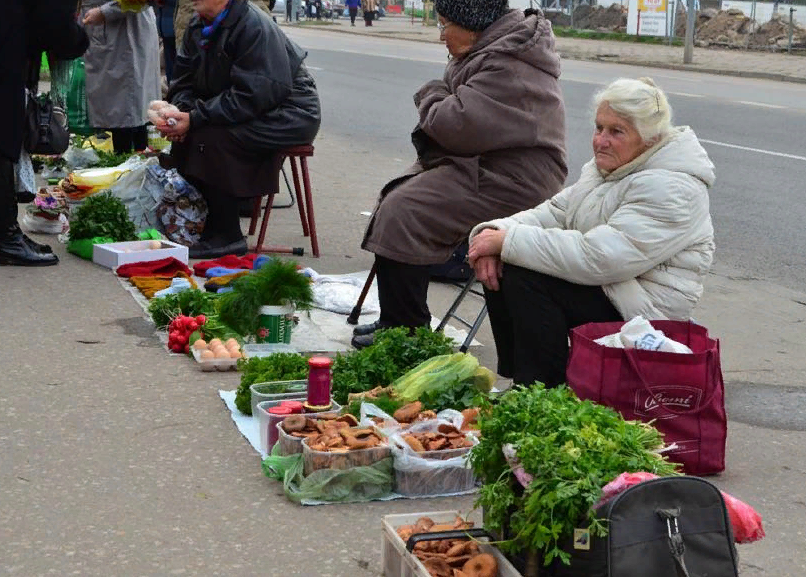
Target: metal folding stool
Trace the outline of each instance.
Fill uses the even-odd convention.
[[[483,292],[473,288],[476,278],[474,272],[463,286],[460,282],[453,282],[452,284],[462,289],[442,319],[436,330],[437,332],[442,331],[449,321],[451,317],[466,327],[469,331],[467,336],[459,349],[463,353],[467,351],[474,338],[486,317],[487,313],[487,307],[486,302],[472,323],[459,316],[456,312],[458,308],[468,293],[471,293],[484,298]]]

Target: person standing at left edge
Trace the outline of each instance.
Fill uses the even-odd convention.
[[[58,264],[58,258],[47,245],[38,244],[22,233],[17,221],[17,201],[14,183],[14,165],[22,150],[25,103],[26,74],[31,58],[40,58],[43,50],[56,59],[66,60],[81,56],[90,44],[87,36],[76,20],[77,4],[76,0],[5,0],[3,4],[3,16],[0,20],[0,265],[45,266]]]

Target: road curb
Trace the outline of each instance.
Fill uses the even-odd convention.
[[[608,57],[596,55],[582,55],[569,52],[559,51],[561,58],[571,60],[601,62],[606,62],[626,65],[648,67],[726,76],[767,80],[801,84],[806,84],[806,77],[799,77],[776,73],[698,67],[697,65],[674,64],[663,62],[636,60],[626,57]],[[395,33],[355,32],[351,30],[333,26],[322,27],[314,26],[305,26],[283,25],[288,27],[346,34],[362,37],[367,37],[433,44],[437,44],[441,42],[425,39],[409,38],[401,36]]]

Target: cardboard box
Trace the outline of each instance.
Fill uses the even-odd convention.
[[[173,256],[184,264],[188,264],[188,247],[167,240],[153,241],[145,241],[134,241],[103,244],[98,244],[93,247],[93,262],[114,270],[119,266],[130,263],[159,260]],[[160,248],[150,248],[152,242],[160,242]]]

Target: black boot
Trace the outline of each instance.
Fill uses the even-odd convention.
[[[245,238],[241,237],[238,241],[228,242],[221,237],[215,237],[207,240],[201,240],[196,244],[189,248],[189,259],[215,259],[226,255],[233,254],[237,256],[242,256],[248,252],[248,247]]]
[[[353,331],[353,335],[358,336],[368,335],[374,333],[379,330],[392,326],[383,322],[380,319],[370,323],[356,326]]]
[[[58,264],[59,260],[57,256],[51,253],[41,252],[34,249],[31,245],[32,240],[22,233],[20,229],[15,225],[5,234],[0,242],[0,265],[29,266],[50,266]]]

